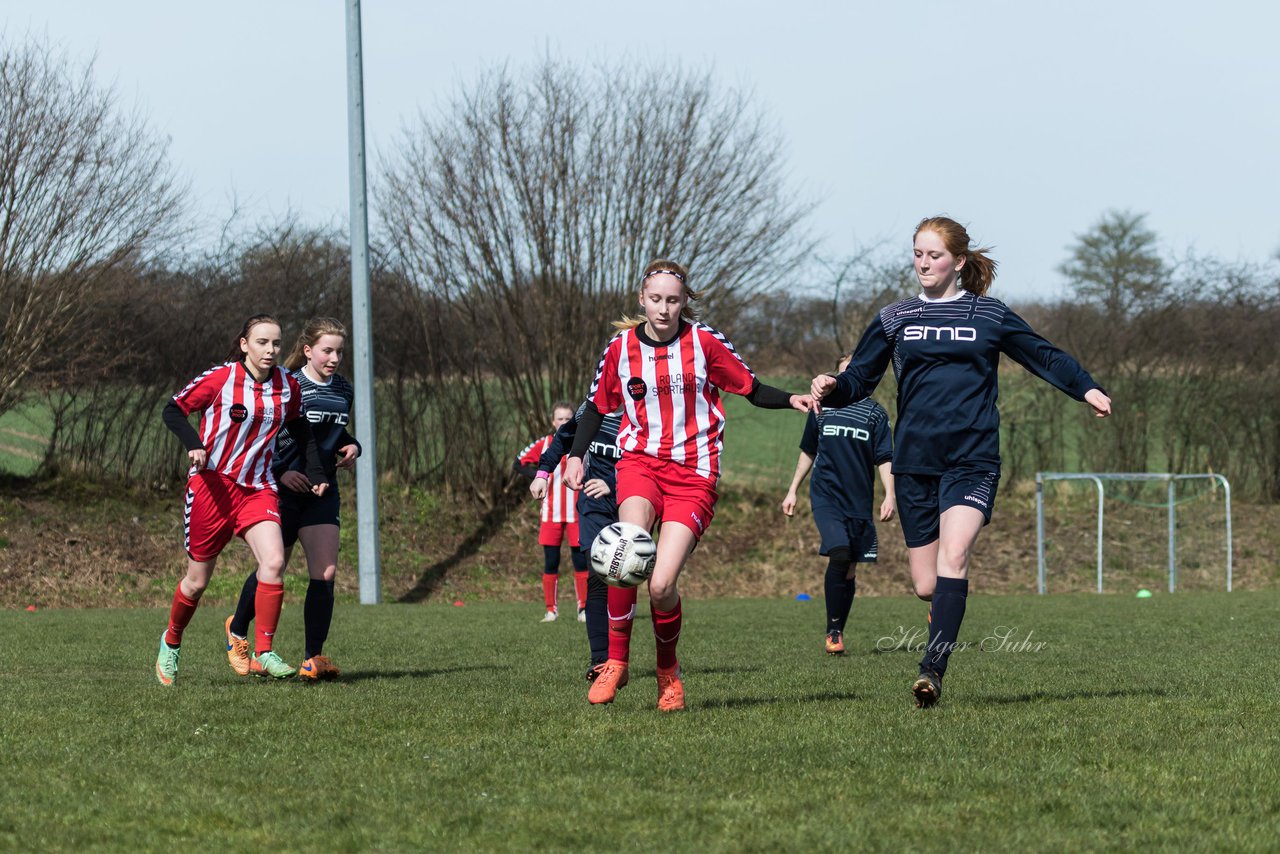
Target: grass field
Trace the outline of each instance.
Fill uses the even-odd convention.
[[[244,680],[231,674],[221,650],[221,609],[203,609],[189,627],[178,685],[161,689],[150,673],[165,613],[155,610],[0,611],[0,633],[7,649],[0,693],[0,849],[435,850],[553,849],[710,850],[1271,849],[1280,837],[1280,734],[1270,656],[1280,592],[1161,595],[1142,601],[1125,596],[973,596],[961,637],[975,646],[955,653],[940,707],[916,711],[907,693],[919,653],[895,647],[903,632],[923,625],[924,607],[913,599],[887,597],[858,601],[842,660],[821,654],[822,603],[775,600],[688,601],[681,651],[691,709],[668,717],[657,712],[648,621],[637,624],[632,683],[611,707],[586,704],[584,630],[571,620],[541,625],[529,604],[339,607],[328,651],[345,669],[343,681],[317,686]],[[289,606],[280,633],[282,652],[297,659],[302,609]]]

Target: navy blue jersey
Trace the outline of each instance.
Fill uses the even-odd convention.
[[[998,367],[1002,353],[1078,401],[1091,389],[1100,387],[1074,358],[1049,343],[1000,300],[963,291],[955,298],[930,302],[918,296],[896,302],[881,310],[863,335],[849,364],[825,402],[838,407],[870,395],[892,360],[898,383],[897,416],[893,465],[894,473],[935,474],[966,466],[999,470]]]
[[[290,372],[300,386],[304,417],[308,419],[315,437],[324,471],[332,481],[336,470],[336,452],[340,448],[356,442],[345,429],[350,419],[354,394],[351,384],[341,375],[335,374],[327,384],[312,381],[303,368]],[[289,469],[302,471],[299,448],[286,429],[278,432],[273,468],[276,478]]]
[[[851,405],[837,408],[824,407],[820,415],[809,412],[799,448],[814,459],[810,483],[810,500],[814,508],[830,508],[846,518],[871,520],[876,466],[892,460],[892,442],[888,414],[881,405],[867,397]]]
[[[616,463],[623,453],[616,443],[622,415],[620,410],[605,416],[584,457],[584,481],[592,479],[599,479],[607,483],[612,491],[616,492],[615,469]],[[572,447],[576,433],[578,421],[584,411],[585,403],[579,406],[572,419],[561,426],[553,436],[551,442],[539,460],[538,470],[551,472]]]

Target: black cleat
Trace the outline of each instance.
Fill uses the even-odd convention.
[[[913,684],[911,689],[916,703],[917,708],[927,708],[933,706],[941,699],[941,678],[931,670],[922,669],[918,677]]]

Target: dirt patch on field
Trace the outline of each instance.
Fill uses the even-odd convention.
[[[67,482],[46,483],[12,480],[0,484],[0,608],[167,605],[186,561],[182,549],[181,490],[135,491]],[[384,599],[410,602],[491,599],[540,601],[542,553],[537,541],[538,509],[514,487],[506,504],[479,509],[451,496],[388,484],[380,497]],[[821,597],[825,560],[817,556],[818,536],[804,505],[791,520],[779,512],[781,495],[730,491],[721,497],[712,529],[696,551],[680,584],[689,596]],[[1032,592],[1037,588],[1034,494],[1029,487],[1011,487],[1000,499],[993,523],[981,536],[972,559],[972,590],[985,593]],[[1120,504],[1108,508],[1104,555],[1104,590],[1123,593],[1143,586],[1160,591],[1167,583],[1167,510]],[[1048,580],[1050,591],[1092,590],[1096,582],[1096,515],[1088,500],[1054,504],[1046,515]],[[1177,526],[1179,589],[1222,589],[1225,585],[1225,545],[1221,504],[1208,500],[1180,510]],[[1237,504],[1234,508],[1234,589],[1255,589],[1280,585],[1280,505]],[[896,521],[879,524],[880,556],[877,565],[859,568],[858,595],[910,595],[906,553]],[[220,603],[229,602],[253,563],[246,547],[237,541],[225,551],[208,595]],[[354,598],[357,591],[354,489],[346,490],[338,591]],[[300,559],[290,568],[290,598],[302,592],[305,574]],[[562,607],[572,597],[568,553],[563,560]]]

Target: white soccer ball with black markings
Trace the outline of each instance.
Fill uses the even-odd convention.
[[[656,543],[645,529],[632,523],[616,522],[602,529],[591,545],[590,554],[592,569],[611,586],[630,588],[638,586],[650,578],[653,572],[656,560]]]

